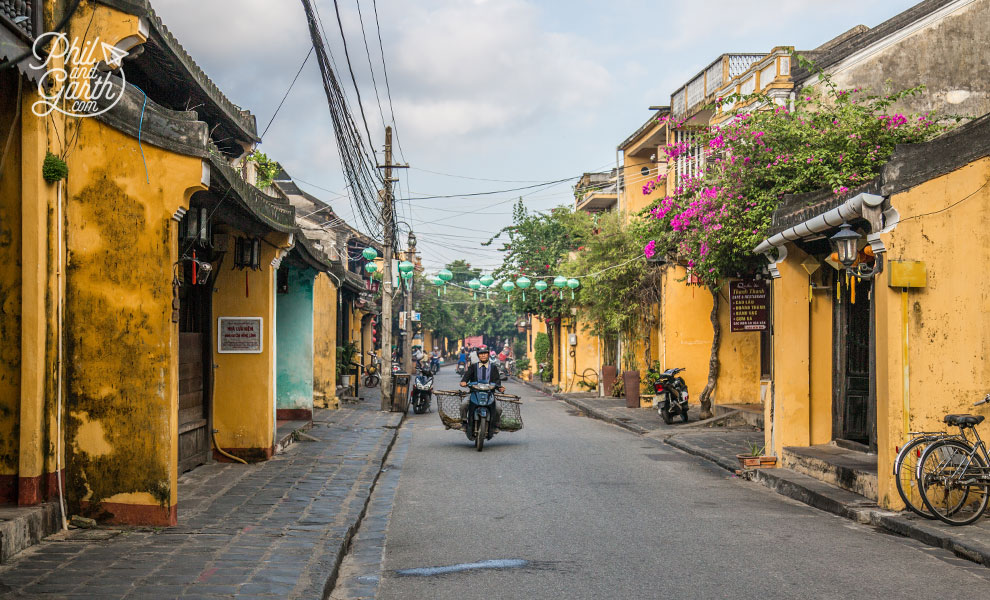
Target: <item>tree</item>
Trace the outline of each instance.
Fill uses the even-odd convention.
[[[909,116],[889,111],[900,98],[919,93],[922,87],[878,96],[860,94],[858,90],[837,90],[826,74],[820,74],[824,91],[803,92],[792,107],[774,104],[766,95],[736,96],[718,100],[718,104],[731,100],[743,100],[750,112],[740,112],[721,125],[692,130],[704,152],[705,164],[699,176],[683,178],[672,192],[644,211],[645,225],[642,231],[643,252],[648,258],[658,254],[685,266],[709,288],[715,306],[711,318],[714,332],[708,382],[700,397],[704,414],[710,414],[711,397],[716,386],[719,366],[717,357],[721,336],[717,315],[720,285],[729,277],[752,274],[766,262],[751,251],[765,238],[773,215],[785,195],[829,189],[838,197],[848,196],[852,190],[875,179],[897,144],[926,141],[945,131],[948,127],[930,114]],[[686,143],[667,145],[666,156],[672,160],[689,150]],[[664,182],[658,181],[644,187],[645,194]],[[668,121],[670,128],[681,128],[685,125]]]

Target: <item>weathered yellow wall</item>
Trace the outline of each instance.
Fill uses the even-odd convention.
[[[619,211],[623,212],[626,220],[633,218],[647,206],[665,195],[665,186],[662,185],[647,195],[642,194],[644,184],[657,176],[658,163],[647,159],[627,156],[622,168],[625,180],[625,186],[620,194],[617,202]],[[643,167],[650,169],[650,175],[646,178],[640,173]],[[660,173],[666,172],[666,163],[659,163]]]
[[[720,365],[719,375],[713,401],[716,404],[760,404],[760,334],[756,332],[732,332],[730,320],[729,291],[727,285],[720,290],[719,319],[721,331],[721,338],[718,356]],[[691,395],[696,399],[704,386]],[[703,368],[707,379],[707,364]],[[705,287],[699,290],[708,293]]]
[[[0,176],[0,477],[18,473],[20,389],[21,289],[21,132],[19,119],[13,134],[14,142],[7,153]],[[21,111],[21,105],[17,104],[15,92],[20,75],[16,69],[0,70],[0,88],[12,91],[0,95],[0,140],[7,140],[15,116]],[[7,493],[15,492],[13,482],[9,480]],[[0,503],[4,500],[3,482],[0,482]]]
[[[681,375],[687,384],[692,402],[697,402],[697,398],[707,382],[713,332],[710,319],[713,301],[707,288],[696,285],[690,285],[685,281],[686,270],[679,266],[666,267],[663,279],[663,297],[661,311],[661,332],[662,346],[659,360],[665,369],[680,367],[686,369]]]
[[[288,243],[284,235],[271,234],[265,238],[269,243],[261,243],[260,270],[235,269],[227,263],[219,270],[214,286],[213,308],[214,328],[220,317],[263,317],[263,352],[255,354],[221,354],[217,352],[215,338],[213,344],[215,369],[214,404],[214,428],[218,430],[217,441],[222,448],[248,460],[260,460],[269,456],[274,442],[274,405],[275,381],[274,366],[275,344],[275,269],[270,265],[277,255]],[[241,232],[225,227],[221,231],[235,237],[244,236]]]
[[[146,144],[144,154],[151,183],[145,181],[145,166],[135,140],[92,119],[80,119],[77,145],[67,160],[69,168],[67,211],[66,368],[69,416],[65,434],[69,445],[68,496],[73,505],[79,501],[168,506],[176,503],[177,453],[177,325],[171,322],[173,265],[177,258],[176,223],[170,217],[201,186],[202,159],[177,155]]]
[[[600,377],[600,357],[599,338],[586,330],[586,323],[578,320],[575,326],[566,330],[562,344],[567,363],[563,373],[563,382],[562,386],[565,392],[576,392],[597,391],[597,387],[591,390],[582,385],[578,382],[585,381],[591,384],[596,384]],[[574,333],[577,337],[577,346],[571,346],[568,339],[569,333]],[[573,350],[574,356],[569,355]],[[586,374],[586,378],[581,377]]]
[[[810,444],[814,445],[827,443],[832,440],[833,370],[833,295],[830,290],[820,290],[812,292],[811,337],[811,372],[809,390],[811,397],[811,421]],[[822,264],[820,270],[833,270],[828,264]]]
[[[943,416],[949,413],[964,413],[990,416],[990,406],[971,407],[987,393],[990,379],[990,320],[990,299],[977,269],[990,261],[990,187],[984,185],[990,177],[990,158],[985,158],[892,197],[891,204],[899,211],[902,221],[891,233],[882,235],[889,260],[923,260],[927,268],[927,286],[908,291],[909,430],[944,430]],[[903,339],[902,290],[888,287],[886,273],[877,284],[877,323],[879,492],[881,505],[895,507],[899,502],[890,471],[896,448],[904,442],[903,363],[901,359]],[[944,212],[904,221],[913,216],[947,208],[957,202],[961,203]],[[990,420],[979,426],[980,436],[990,437]]]
[[[336,351],[338,292],[329,275],[325,273],[317,273],[314,285],[314,406],[325,408],[339,408],[339,403],[335,394],[336,382]]]

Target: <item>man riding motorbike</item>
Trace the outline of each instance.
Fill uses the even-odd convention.
[[[505,387],[501,385],[501,380],[499,372],[490,361],[490,355],[487,347],[481,347],[477,353],[479,362],[468,367],[463,376],[460,385],[462,387],[467,387],[469,382],[485,383],[489,383],[501,393],[505,393]],[[461,404],[460,411],[462,421],[466,421],[468,407],[470,402],[469,397],[465,397]],[[497,425],[500,421],[501,411],[495,402],[495,416],[494,423]]]

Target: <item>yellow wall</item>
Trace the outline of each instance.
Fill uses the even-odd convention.
[[[682,281],[686,275],[686,270],[679,266],[666,267],[663,279],[663,297],[661,311],[661,328],[662,344],[659,361],[665,369],[679,367],[687,369],[681,374],[687,384],[691,399],[695,402],[707,382],[713,332],[710,319],[712,307],[712,298],[707,288]]]
[[[990,263],[990,186],[984,185],[990,177],[990,158],[985,158],[891,197],[891,203],[900,213],[902,222],[891,232],[881,236],[888,250],[887,260],[922,260],[926,266],[928,286],[907,291],[908,398],[910,430],[944,430],[943,416],[951,412],[990,416],[990,406],[971,407],[990,390],[990,318],[990,295],[986,294],[979,268]],[[877,319],[877,405],[880,504],[892,507],[900,505],[890,470],[896,447],[904,442],[903,333],[902,289],[888,287],[887,273],[882,275],[876,285]],[[978,427],[981,436],[990,438],[990,419]],[[961,202],[947,211],[904,221],[910,217],[947,208],[957,202]]]
[[[314,406],[325,408],[340,408],[335,394],[336,384],[336,363],[338,290],[327,273],[317,273],[314,285]]]
[[[597,391],[597,387],[589,390],[587,386],[583,386],[578,382],[585,381],[591,384],[597,384],[600,378],[600,351],[599,338],[586,330],[586,324],[578,319],[574,326],[565,329],[561,342],[563,353],[566,364],[562,363],[563,379],[562,387],[565,392],[578,392]],[[569,342],[569,336],[573,332],[577,338],[577,345],[571,346]],[[575,356],[570,356],[573,350]]]
[[[247,460],[261,460],[269,456],[274,443],[275,418],[274,414],[275,374],[275,269],[271,263],[287,244],[287,235],[271,234],[265,238],[269,243],[261,243],[260,270],[235,269],[226,264],[217,274],[213,304],[214,328],[220,317],[262,317],[263,352],[255,354],[218,353],[215,338],[213,343],[215,368],[214,411],[214,428],[219,430],[216,436],[220,447]],[[241,237],[242,233],[226,227],[222,232],[228,233],[233,237]]]
[[[665,173],[667,169],[666,162],[657,163],[646,158],[626,156],[622,169],[624,176],[625,185],[618,199],[618,210],[624,213],[627,220],[634,217],[643,209],[660,198],[664,197],[666,188],[663,184],[646,196],[642,192],[643,186],[651,179],[655,178],[659,168],[659,173]],[[650,168],[650,175],[644,178],[640,171],[644,167]]]
[[[145,166],[135,140],[92,119],[80,119],[78,141],[68,159],[66,322],[66,369],[69,413],[65,428],[70,457],[68,496],[72,502],[170,506],[176,503],[178,326],[171,321],[173,266],[177,259],[177,223],[170,218],[201,187],[202,159],[177,155],[146,144],[143,149],[151,184],[145,180]]]

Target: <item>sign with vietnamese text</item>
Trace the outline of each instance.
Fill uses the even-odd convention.
[[[263,349],[263,319],[259,317],[218,317],[218,334],[217,353],[261,353]]]
[[[729,283],[730,300],[730,332],[762,331],[768,329],[769,286],[767,281],[751,280],[736,280]]]

